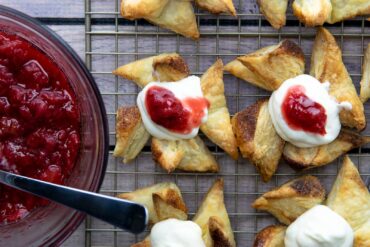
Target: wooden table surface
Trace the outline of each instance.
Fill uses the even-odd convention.
[[[88,55],[91,70],[102,93],[107,108],[110,131],[110,147],[114,147],[114,136],[115,112],[118,105],[134,103],[137,89],[131,82],[114,77],[110,72],[119,65],[152,54],[177,51],[183,55],[189,64],[191,71],[198,75],[202,73],[215,61],[216,57],[221,57],[225,63],[235,58],[236,55],[251,52],[263,46],[274,44],[284,38],[290,38],[300,44],[305,54],[308,69],[310,56],[315,30],[299,26],[296,21],[279,31],[273,30],[266,22],[262,22],[260,17],[247,23],[250,14],[258,15],[258,9],[254,0],[234,0],[244,24],[231,17],[225,17],[226,21],[220,24],[215,21],[200,27],[201,33],[205,33],[198,43],[163,31],[160,35],[149,35],[144,32],[157,32],[157,28],[147,24],[139,27],[120,19],[117,14],[119,0],[90,0],[94,17],[100,18],[100,25],[92,25],[90,38],[91,46]],[[276,174],[269,183],[263,183],[253,167],[244,160],[234,161],[216,149],[214,151],[221,166],[220,174],[225,180],[225,200],[238,246],[251,246],[255,233],[263,227],[275,222],[274,218],[267,214],[257,212],[249,206],[260,194],[298,175],[285,164],[280,165]],[[108,169],[102,189],[102,193],[112,195],[162,181],[175,181],[183,192],[184,198],[189,208],[190,215],[194,214],[202,197],[217,175],[176,173],[169,175],[154,165],[149,152],[143,152],[139,159],[140,165],[124,166],[110,155]],[[11,7],[37,18],[67,41],[83,60],[85,60],[85,0],[63,0],[59,1],[43,0],[2,0],[1,4]],[[331,26],[330,30],[335,33],[344,55],[344,61],[357,88],[360,80],[362,57],[364,45],[370,42],[370,23],[364,24],[364,19],[357,19],[356,22],[348,22],[342,25]],[[126,247],[138,240],[142,239],[143,235],[136,237],[116,230],[101,222],[91,219],[87,223],[83,223],[77,230],[62,246],[67,247],[100,246],[119,246]],[[236,79],[225,73],[224,81],[229,110],[233,114],[262,97],[266,97],[266,92]],[[352,151],[351,156],[365,179],[370,175],[370,146],[368,145],[361,150]],[[328,192],[336,175],[339,162],[336,161],[331,165],[309,171],[321,178]],[[366,103],[365,108],[367,119],[370,119],[370,104]],[[363,134],[370,135],[369,124]],[[110,15],[101,15],[102,12],[110,12]]]

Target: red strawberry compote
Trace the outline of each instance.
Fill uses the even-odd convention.
[[[146,85],[139,94],[137,100],[137,104],[141,114],[145,127],[150,134],[156,138],[169,140],[188,139],[194,138],[198,133],[200,125],[207,121],[208,113],[208,109],[210,105],[207,99],[203,95],[200,83],[200,78],[196,76],[190,76],[176,82],[152,82]]]
[[[148,89],[146,96],[146,108],[153,122],[172,131],[183,134],[187,134],[191,132],[193,128],[199,127],[205,114],[204,109],[209,108],[209,103],[204,97],[198,97],[192,98],[190,97],[186,98],[182,101],[175,96],[173,92],[165,88],[157,86],[153,86]]]
[[[325,135],[326,133],[325,127],[327,119],[326,111],[324,107],[320,104],[307,97],[305,93],[305,88],[300,85],[296,85],[289,88],[281,107],[283,116],[290,128],[297,130],[301,130],[320,135]]]
[[[329,94],[330,84],[329,82],[322,83],[315,78],[309,75],[299,75],[299,76],[286,80],[282,84],[277,90],[273,92],[269,101],[269,111],[273,125],[280,137],[298,147],[307,148],[326,144],[332,142],[339,134],[341,127],[339,116],[341,110],[351,110],[352,106],[349,102],[338,102]]]
[[[80,113],[75,95],[65,75],[57,65],[44,53],[27,41],[16,35],[0,31],[0,169],[54,183],[63,184],[72,171],[78,155],[80,146]],[[26,193],[0,185],[0,225],[16,221],[26,216],[32,210],[49,202]]]

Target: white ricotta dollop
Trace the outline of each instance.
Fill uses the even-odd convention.
[[[339,114],[342,109],[350,110],[353,106],[348,102],[343,102],[339,103],[332,97],[328,93],[330,85],[329,82],[321,83],[315,78],[309,75],[300,75],[296,77],[286,80],[277,90],[273,92],[269,101],[269,112],[274,126],[280,137],[298,147],[314,147],[332,142],[338,135],[341,128],[341,124],[339,118]],[[302,86],[305,90],[304,94],[311,100],[321,105],[324,109],[327,117],[325,127],[325,134],[322,135],[302,130],[293,129],[288,124],[284,118],[282,111],[282,105],[290,88],[295,86]]]
[[[354,235],[351,227],[345,219],[326,206],[321,205],[317,205],[304,213],[293,222],[287,229],[284,241],[286,247],[312,247],[316,246],[325,247],[352,247],[353,245]]]
[[[151,231],[150,238],[151,246],[154,247],[205,247],[205,244],[202,238],[202,232],[200,227],[195,223],[191,221],[183,221],[175,219],[170,219],[163,221],[159,222],[154,225]]]
[[[172,140],[185,139],[189,139],[193,138],[197,135],[199,130],[199,126],[192,128],[191,132],[186,134],[177,133],[157,124],[153,122],[146,108],[146,94],[149,88],[153,86],[161,87],[171,91],[177,99],[182,100],[191,97],[203,97],[200,82],[200,78],[196,76],[190,76],[188,77],[176,82],[152,82],[146,85],[138,95],[137,100],[137,104],[140,111],[143,122],[146,129],[151,135],[160,139]],[[205,123],[207,121],[208,111],[205,107],[203,117],[201,123]],[[186,108],[186,104],[182,106]]]

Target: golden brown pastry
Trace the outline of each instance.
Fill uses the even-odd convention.
[[[138,243],[131,245],[131,247],[151,247],[151,243],[149,235],[147,238],[146,238],[142,241]]]
[[[125,18],[131,20],[139,19],[143,18],[150,22],[163,28],[169,29],[186,37],[196,39],[200,38],[193,7],[190,1],[168,0],[121,0],[121,15]]]
[[[224,198],[223,189],[224,183],[222,179],[217,179],[208,192],[203,201],[198,211],[192,220],[199,225],[202,230],[202,236],[205,243],[206,247],[235,247],[236,245],[234,238],[233,233],[227,211],[224,202]]]
[[[335,40],[335,39],[329,31],[322,27],[318,29],[313,49],[311,60],[311,75],[317,78],[319,81],[323,82],[330,81],[330,89],[329,94],[336,98],[338,102],[349,101],[352,105],[352,110],[342,110],[340,113],[340,117],[341,123],[345,126],[361,130],[365,128],[366,122],[363,105],[357,94],[356,90],[342,60],[342,53]]]
[[[275,29],[279,29],[284,26],[285,26],[286,22],[286,12],[288,4],[288,0],[257,0],[257,2],[259,6],[260,12],[265,16],[268,21]]]
[[[358,15],[365,15],[370,14],[370,1],[366,0],[331,0],[332,6],[332,11],[330,19],[329,18],[328,23],[334,23],[347,19],[352,18]]]
[[[150,15],[159,16],[164,7],[166,6],[169,1],[170,0],[152,0],[130,1],[124,0],[126,1],[121,1],[121,13],[123,17],[128,19],[133,20],[137,18],[142,18]]]
[[[196,5],[200,7],[199,8],[209,11],[211,13],[215,14],[228,13],[232,15],[232,16],[236,16],[236,11],[232,0],[195,0]]]
[[[139,110],[135,105],[131,107],[122,107],[118,108],[116,116],[116,145],[113,154],[116,157],[122,157],[124,162],[127,163],[134,159],[140,152],[150,138],[150,134],[146,130],[142,122],[141,116]]]
[[[236,160],[238,155],[235,138],[232,132],[230,121],[230,116],[226,104],[226,99],[224,95],[223,74],[223,65],[221,60],[218,60],[203,76],[201,79],[202,83],[201,84],[204,95],[211,103],[207,122],[201,126],[201,130],[214,142],[227,152],[232,157]],[[162,54],[158,56],[142,59],[120,67],[112,73],[134,81],[141,87],[152,81],[177,81],[189,75],[189,71],[183,59],[177,54]]]
[[[370,142],[370,138],[366,136],[362,136],[356,132],[348,129],[342,128],[341,132],[336,139],[332,142],[328,144],[316,147],[308,148],[300,148],[288,143],[285,144],[283,155],[284,159],[295,169],[299,170],[312,168],[325,165],[331,162],[343,154],[354,148],[357,148]]]
[[[266,227],[257,233],[257,234],[254,241],[253,247],[285,247],[284,242],[285,232],[287,228],[287,227],[280,225],[273,225]]]
[[[162,221],[168,219],[173,218],[181,220],[187,220],[188,216],[187,215],[187,211],[179,201],[176,193],[170,191],[170,193],[167,193],[167,197],[164,199],[158,194],[154,193],[152,196],[154,208],[156,213],[158,217],[158,221]]]
[[[168,55],[163,54],[158,56],[153,59],[153,63],[152,64],[154,76],[157,80],[157,81],[168,82],[178,81],[188,76],[189,74],[189,70],[187,65],[185,61],[180,55],[176,53],[171,53],[173,54],[166,54]]]
[[[254,85],[270,91],[272,91],[271,86],[269,85],[265,85],[265,81],[261,78],[260,78],[256,75],[250,70],[241,62],[236,59],[232,61],[225,65],[224,70],[241,79]]]
[[[225,70],[237,77],[247,81],[254,85],[270,91],[277,89],[281,84],[281,83],[290,78],[303,74],[305,65],[303,52],[299,46],[292,41],[288,40],[282,40],[279,44],[271,46],[265,47],[252,53],[239,57],[225,66]]]
[[[185,219],[183,214],[187,215],[187,209],[184,202],[182,198],[181,192],[177,185],[173,183],[159,183],[152,186],[147,187],[136,190],[132,192],[119,194],[118,197],[124,199],[136,202],[144,205],[148,209],[149,217],[149,224],[151,225],[157,223],[168,215],[177,216],[177,215],[182,219],[186,220],[187,216]],[[171,210],[171,212],[167,212],[167,215],[165,215],[162,208],[157,208],[164,205],[162,204],[165,203],[166,210]],[[158,197],[163,200],[158,203]],[[183,212],[184,213],[179,213],[179,210]],[[157,212],[161,212],[158,216]]]
[[[205,96],[210,102],[208,121],[200,127],[208,137],[232,156],[235,160],[238,155],[235,138],[232,131],[230,120],[230,116],[226,106],[226,100],[224,94],[223,84],[222,61],[217,61],[202,78],[202,89]],[[170,172],[177,168],[185,171],[214,172],[218,172],[218,164],[201,139],[197,137],[191,140],[180,140],[176,141],[160,140],[153,137],[152,144],[153,159],[157,162],[165,169]],[[170,54],[163,54],[139,60],[120,67],[112,73],[134,81],[138,86],[143,87],[152,81],[177,81],[189,76],[189,70],[183,58],[175,53]]]
[[[294,15],[303,23],[307,26],[311,27],[316,26],[320,26],[324,24],[326,20],[330,17],[332,9],[332,7],[331,0],[295,0],[292,5]]]
[[[219,246],[226,247],[231,247],[236,246],[236,243],[234,242],[232,230],[230,227],[230,233],[228,228],[227,230],[228,225],[227,227],[223,221],[223,219],[221,219],[217,216],[211,216],[209,219],[208,224],[208,228],[210,236],[211,241],[212,240],[213,244],[209,246],[211,246],[215,247]]]
[[[325,198],[325,189],[317,178],[313,176],[303,176],[292,180],[270,191],[265,193],[252,204],[252,207],[261,210],[267,211],[273,215],[282,223],[288,225],[306,211],[314,206],[322,203]]]
[[[228,110],[224,93],[223,70],[223,65],[222,60],[218,59],[213,66],[210,67],[201,78],[201,86],[204,96],[210,104],[208,111],[208,121],[200,126],[201,131],[213,142],[220,147],[234,159],[238,159],[238,153],[235,136],[232,130],[229,111]]]
[[[277,134],[274,127],[268,111],[268,99],[264,99],[258,101],[254,104],[235,114],[232,120],[232,124],[239,148],[243,157],[249,159],[256,167],[265,182],[270,180],[271,176],[275,173],[283,151],[285,141]]]
[[[344,156],[343,164],[335,181],[331,191],[327,199],[326,205],[339,214],[348,222],[355,231],[359,229],[370,220],[370,194],[367,188],[363,182],[357,169],[348,156]],[[357,239],[361,238],[359,235]]]
[[[363,103],[367,101],[369,99],[370,95],[370,45],[369,43],[365,52],[364,57],[362,71],[362,79],[360,83],[361,86],[360,91],[360,98]]]
[[[187,140],[178,140],[174,141],[166,140],[162,140],[153,137],[151,146],[152,150],[153,158],[161,167],[169,172],[171,172],[175,169],[194,172],[218,172],[219,168],[217,162],[212,154],[208,149],[202,140],[198,136],[194,138]]]
[[[165,53],[155,56],[149,57],[135,61],[125,65],[121,66],[112,72],[114,74],[120,76],[126,79],[134,81],[139,87],[143,87],[150,82],[155,81],[177,81],[183,79],[189,75],[189,70],[186,63],[182,57],[176,53]]]
[[[365,247],[370,246],[370,219],[368,219],[368,221],[355,231],[354,236],[354,247]]]

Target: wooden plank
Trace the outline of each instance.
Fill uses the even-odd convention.
[[[259,32],[274,33],[271,37],[262,36],[214,35],[203,36],[198,43],[170,33],[166,35],[143,35],[148,31],[156,31],[157,27],[149,25],[139,26],[136,33],[133,25],[126,26],[120,25],[117,30],[135,32],[131,35],[118,35],[114,33],[105,35],[91,34],[92,48],[92,71],[105,100],[111,134],[109,143],[113,146],[115,142],[114,131],[116,105],[126,105],[135,103],[137,88],[132,82],[115,77],[109,73],[117,66],[145,56],[143,53],[156,53],[177,51],[184,56],[192,72],[200,75],[220,56],[225,63],[231,60],[237,55],[253,51],[262,46],[273,44],[286,37],[285,32],[298,33],[290,38],[300,43],[307,56],[307,70],[309,66],[309,56],[311,52],[313,37],[299,37],[299,27],[285,27],[279,33],[268,26],[262,26],[259,31],[259,27],[248,22],[248,26],[241,26],[241,33],[248,34]],[[217,154],[225,182],[225,199],[231,218],[233,229],[238,231],[235,236],[239,246],[250,246],[254,237],[254,231],[275,222],[272,216],[255,216],[255,210],[249,206],[257,195],[282,183],[288,179],[298,176],[283,161],[275,177],[268,183],[263,183],[250,163],[245,160],[236,162],[223,154]],[[212,175],[174,173],[169,175],[155,165],[149,152],[141,153],[137,161],[127,165],[122,164],[120,159],[114,159],[110,153],[106,176],[101,189],[104,194],[115,196],[119,192],[129,191],[161,181],[175,181],[182,190],[191,215],[196,211],[203,196],[216,177]],[[51,1],[41,0],[25,1],[3,0],[2,4],[13,7],[33,16],[45,18],[84,18],[84,0],[76,0]],[[240,81],[230,75],[225,75],[224,80],[229,109],[233,113],[251,104],[257,99],[269,94],[264,91]],[[367,44],[370,39],[361,37],[361,27],[351,27],[344,24],[343,32],[357,34],[350,38],[338,39],[342,46],[348,70],[354,75],[353,80],[358,88],[361,65],[362,43]],[[135,236],[122,232],[115,232],[111,226],[95,219],[91,219],[90,240],[92,246],[128,246],[136,241]],[[83,25],[54,25],[50,27],[69,43],[83,59],[84,58],[85,38]],[[93,14],[92,18],[105,17],[114,17],[119,7],[119,0],[91,0],[91,12],[105,12],[109,14]],[[84,222],[71,237],[61,246],[66,247],[85,247],[85,227]],[[333,164],[313,171],[324,175],[319,176],[329,190],[335,176],[337,170],[336,162]],[[233,0],[239,13],[250,14],[259,13],[255,0]],[[365,156],[354,159],[363,173],[368,173],[370,166],[370,157]],[[92,31],[116,31],[115,25],[92,25]],[[218,28],[218,32],[238,32],[238,26],[225,25]],[[216,26],[200,26],[201,32],[217,32]],[[367,120],[370,118],[370,103],[365,104]],[[314,34],[314,29],[302,28],[301,32]],[[330,27],[331,31],[338,33],[342,31],[340,27]],[[130,55],[116,55],[115,52],[130,53]],[[363,33],[370,33],[370,28],[366,27]],[[366,129],[365,134],[370,134],[370,127]],[[223,16],[219,19],[235,19]],[[215,18],[209,15],[200,18]],[[142,239],[146,234],[141,234],[138,239]],[[115,95],[124,93],[132,95]],[[234,95],[241,94],[240,98]]]
[[[85,224],[83,221],[82,223],[76,230],[61,246],[62,247],[84,247],[85,245]]]
[[[84,0],[64,0],[58,1],[36,0],[29,1],[17,0],[2,0],[1,3],[2,5],[16,9],[34,17],[40,17],[63,18],[84,18]]]
[[[83,61],[85,60],[85,36],[84,32],[85,28],[83,25],[46,25],[46,27],[47,27],[53,31],[65,41],[66,41],[69,46],[76,52]]]
[[[84,31],[85,27],[81,25],[50,25],[48,27],[58,34],[58,35],[68,43],[80,57],[81,59],[85,60],[85,54],[84,56],[85,48],[85,38]]]

